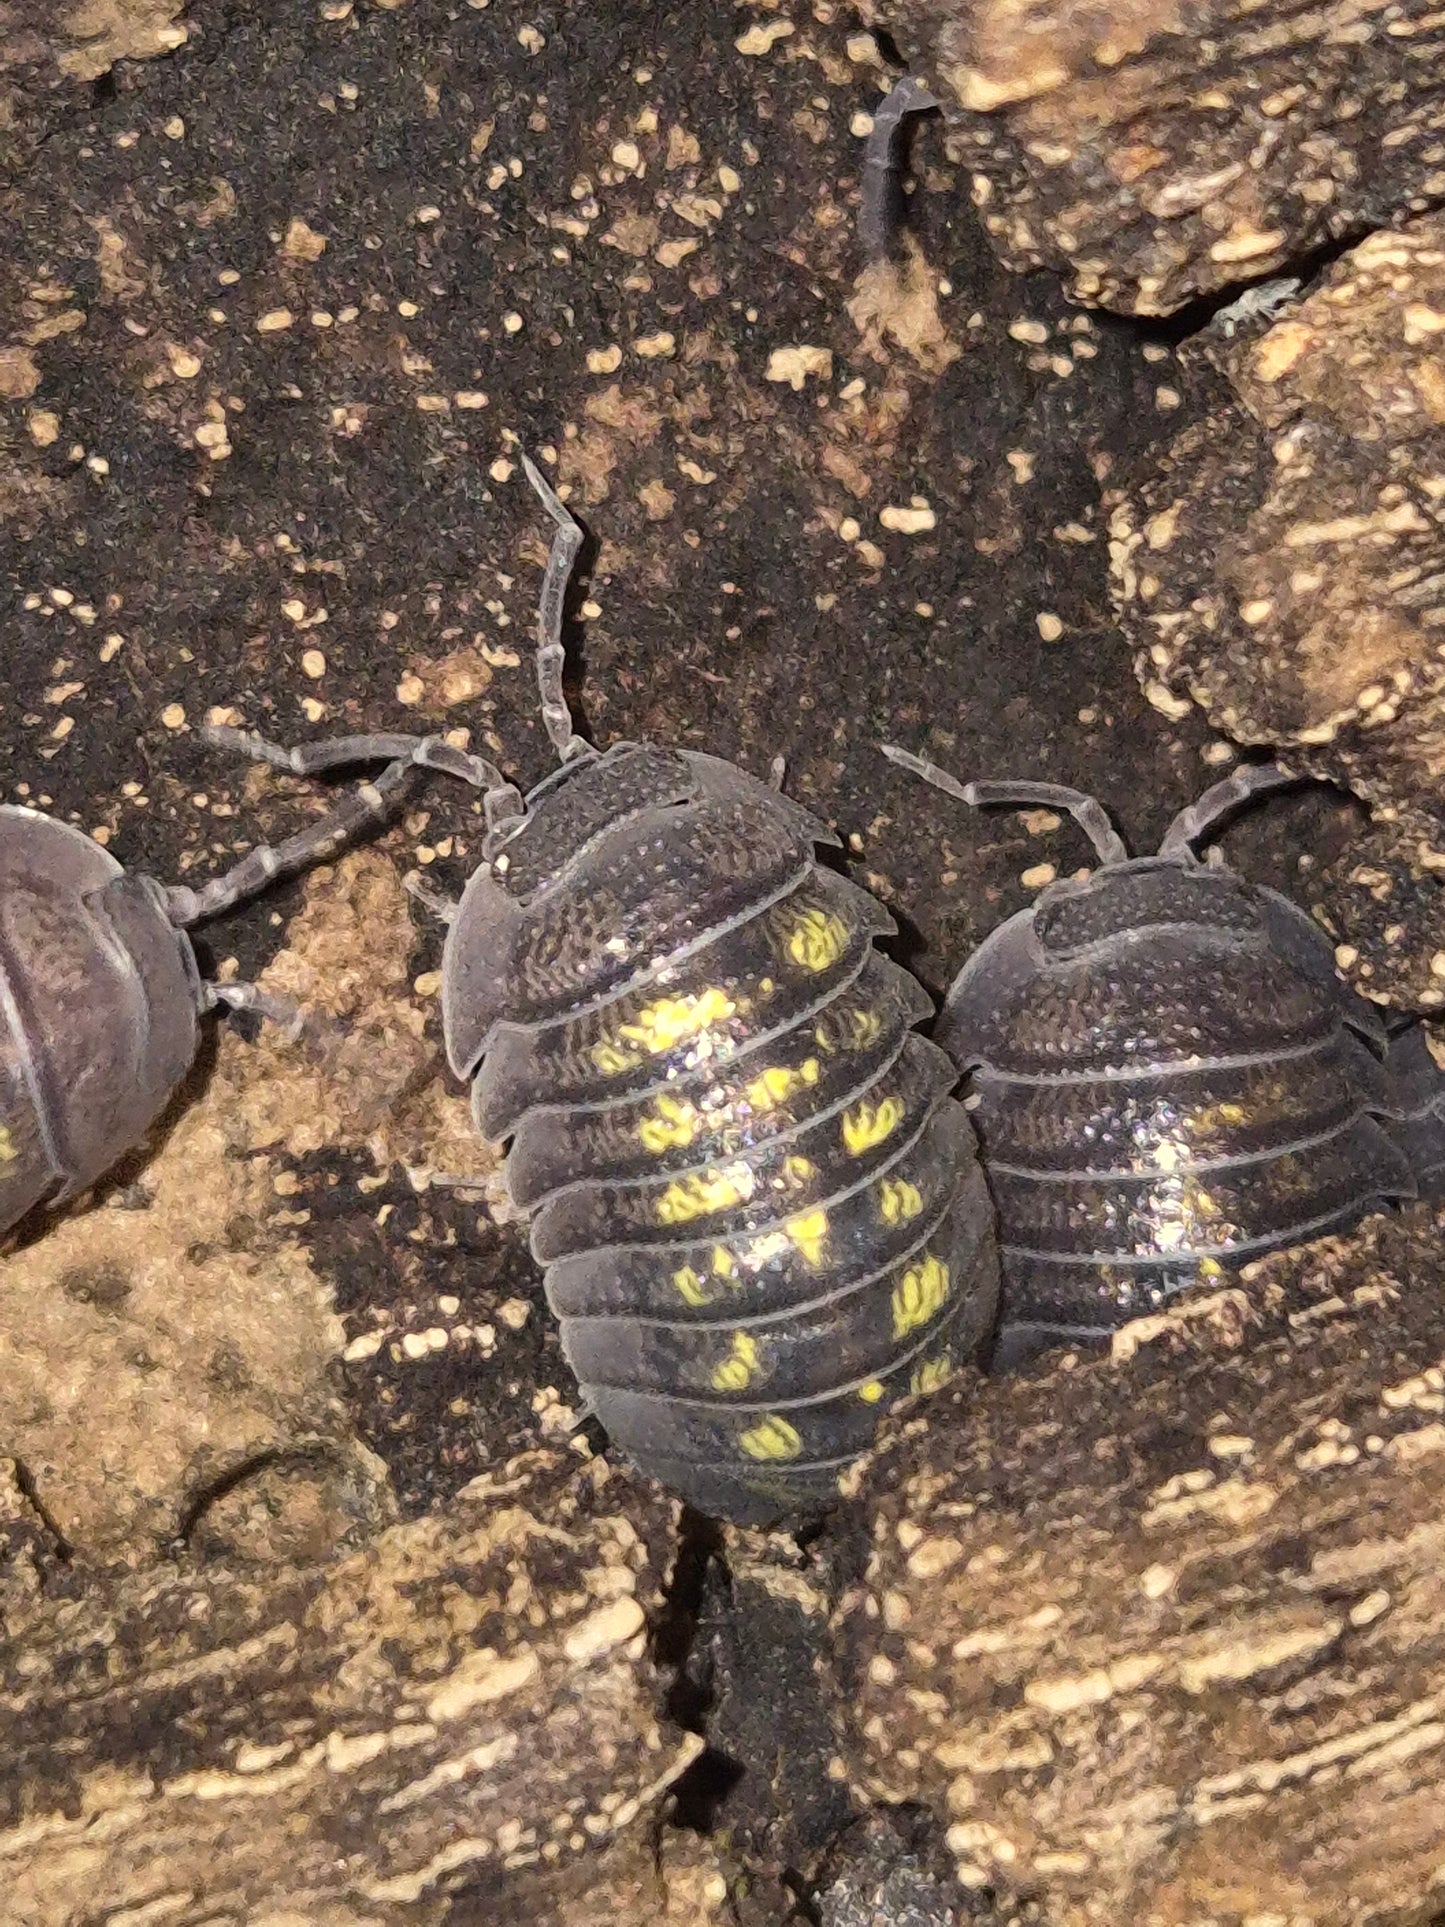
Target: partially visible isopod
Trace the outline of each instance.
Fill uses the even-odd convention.
[[[1026,782],[959,783],[935,766],[890,748],[891,759],[972,805],[1023,804],[1068,811],[1091,839],[1101,864],[1085,881],[1055,881],[981,943],[950,989],[934,1036],[970,1080],[971,1106],[1000,1223],[1004,1288],[995,1364],[1007,1364],[1051,1344],[1100,1338],[1189,1285],[1273,1249],[1312,1239],[1445,1176],[1445,1092],[1417,1027],[1393,1044],[1383,1015],[1337,977],[1331,945],[1309,915],[1278,893],[1197,858],[1193,847],[1252,795],[1294,780],[1273,767],[1242,767],[1174,819],[1156,856],[1131,859],[1098,802],[1072,789]]]
[[[39,1209],[58,1207],[94,1185],[140,1143],[175,1094],[196,1059],[202,1016],[217,1006],[256,1011],[300,1030],[298,1012],[248,984],[204,982],[187,932],[264,890],[276,877],[324,862],[385,815],[402,770],[360,787],[324,816],[278,845],[254,847],[229,870],[201,886],[169,885],[124,868],[108,850],[71,824],[25,807],[0,805],[0,1239]],[[442,761],[460,754],[439,746]]]
[[[1423,1022],[1408,1017],[1393,1024],[1387,1060],[1395,1078],[1398,1116],[1388,1121],[1386,1127],[1408,1157],[1420,1199],[1431,1201],[1445,1199],[1445,1080],[1430,1051]]]

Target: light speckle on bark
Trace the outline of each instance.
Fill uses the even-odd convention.
[[[1276,746],[1288,764],[1349,787],[1377,811],[1370,859],[1362,867],[1358,845],[1337,885],[1363,985],[1421,1009],[1445,1005],[1428,960],[1445,939],[1445,804],[1445,398],[1434,317],[1445,319],[1445,216],[1433,215],[1369,238],[1339,260],[1311,293],[1271,327],[1204,345],[1232,388],[1206,418],[1183,431],[1155,468],[1113,497],[1111,549],[1115,600],[1146,693],[1158,704],[1196,703],[1237,742]]]

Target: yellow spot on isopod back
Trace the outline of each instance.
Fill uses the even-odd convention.
[[[650,1055],[662,1054],[734,1016],[736,1004],[721,987],[710,987],[697,994],[663,998],[640,1009],[635,1020],[620,1027],[620,1037],[638,1045]]]
[[[950,1354],[946,1351],[920,1363],[913,1371],[910,1382],[910,1391],[914,1394],[930,1393],[946,1383],[953,1373],[953,1366]]]
[[[857,1395],[860,1400],[868,1404],[876,1404],[884,1395],[885,1387],[877,1378],[869,1380],[859,1387]]]
[[[714,1245],[712,1256],[712,1269],[715,1275],[726,1278],[736,1277],[736,1263],[730,1251],[723,1245]]]
[[[766,1112],[795,1094],[799,1090],[817,1083],[820,1075],[818,1059],[809,1057],[798,1068],[774,1067],[767,1068],[745,1086],[744,1096],[754,1112]]]
[[[787,1237],[809,1266],[816,1268],[823,1262],[823,1249],[828,1227],[827,1211],[818,1209],[789,1219],[785,1227]]]
[[[849,930],[838,916],[815,907],[802,912],[796,918],[785,940],[786,953],[793,963],[809,971],[820,972],[832,966],[847,950]]]
[[[664,1093],[655,1100],[651,1116],[643,1119],[638,1126],[637,1134],[645,1149],[655,1154],[660,1154],[671,1148],[683,1148],[692,1143],[701,1125],[701,1118],[693,1105]]]
[[[883,1020],[878,1012],[851,1005],[830,1011],[814,1030],[814,1037],[820,1047],[830,1053],[837,1050],[861,1051],[870,1048],[882,1034]]]
[[[922,1197],[917,1187],[907,1180],[885,1179],[879,1184],[877,1194],[879,1214],[883,1222],[889,1226],[909,1221],[922,1211]]]
[[[883,1142],[897,1127],[906,1112],[903,1100],[894,1094],[875,1105],[867,1100],[843,1115],[841,1126],[843,1143],[848,1155],[857,1156]]]
[[[592,1046],[589,1054],[596,1069],[604,1076],[618,1076],[632,1069],[642,1061],[640,1054],[635,1051],[624,1050],[616,1039],[604,1039]]]
[[[6,1163],[11,1162],[18,1158],[19,1152],[14,1143],[12,1134],[8,1127],[0,1126],[0,1163]]]
[[[750,1458],[761,1461],[783,1461],[798,1457],[802,1448],[801,1436],[793,1425],[776,1414],[770,1414],[741,1434],[738,1441],[741,1450]]]
[[[747,1333],[734,1332],[730,1353],[713,1371],[710,1381],[712,1389],[722,1392],[740,1392],[748,1386],[759,1364],[759,1348],[756,1340]]]
[[[810,1182],[817,1176],[817,1166],[810,1160],[803,1156],[794,1154],[785,1158],[783,1166],[783,1180],[789,1188],[797,1188]]]
[[[685,1303],[694,1308],[700,1308],[710,1303],[715,1294],[691,1266],[683,1266],[672,1273],[672,1282]]]
[[[929,1322],[942,1306],[948,1295],[950,1279],[948,1266],[929,1253],[921,1262],[910,1265],[896,1285],[892,1296],[893,1336],[898,1339]]]
[[[748,1166],[740,1162],[721,1169],[685,1174],[668,1185],[657,1201],[656,1218],[659,1223],[669,1225],[682,1223],[731,1208],[751,1197],[754,1185],[754,1175]]]

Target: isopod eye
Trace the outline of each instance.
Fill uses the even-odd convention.
[[[171,921],[163,888],[148,876],[127,873],[88,900],[97,919],[110,927],[118,942],[149,983],[153,1022],[158,1016],[163,1024],[180,1004],[182,993],[194,1012],[204,1008],[204,991],[191,942]],[[188,1065],[195,1046],[193,1033],[184,1062]],[[176,1049],[183,1048],[183,1039],[176,1038]]]

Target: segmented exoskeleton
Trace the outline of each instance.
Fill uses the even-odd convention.
[[[896,927],[874,898],[816,860],[816,846],[837,841],[817,819],[738,767],[707,755],[624,741],[599,754],[574,734],[562,687],[562,602],[582,530],[529,461],[525,470],[558,529],[542,588],[538,669],[544,721],[562,766],[525,797],[479,759],[452,769],[485,789],[485,855],[452,915],[443,958],[443,1024],[452,1069],[473,1081],[474,1115],[483,1134],[512,1142],[506,1172],[513,1199],[531,1210],[531,1240],[569,1361],[596,1416],[619,1448],[703,1510],[765,1521],[817,1507],[897,1399],[933,1386],[980,1344],[997,1305],[997,1261],[991,1209],[950,1060],[913,1028],[932,1013],[927,994],[873,942]],[[435,741],[385,736],[288,751],[225,731],[211,734],[302,774],[366,757],[438,763]]]
[[[348,795],[329,813],[279,845],[255,847],[226,872],[197,888],[165,885],[124,868],[111,853],[77,827],[28,808],[0,805],[0,1238],[35,1211],[60,1206],[94,1185],[140,1143],[182,1084],[196,1057],[202,1016],[217,1006],[256,1011],[298,1032],[303,1026],[296,1009],[249,984],[203,981],[187,932],[264,889],[276,876],[326,860],[384,811],[403,770]],[[460,753],[440,745],[438,756],[465,763]]]
[[[933,1035],[970,1079],[970,1104],[999,1218],[1004,1281],[996,1362],[1009,1363],[1048,1343],[1101,1337],[1189,1284],[1268,1251],[1335,1230],[1388,1201],[1413,1197],[1445,1171],[1445,1090],[1416,1030],[1392,1042],[1383,1015],[1337,977],[1331,945],[1310,917],[1280,894],[1197,858],[1193,849],[1231,810],[1262,790],[1295,780],[1271,767],[1242,767],[1174,819],[1156,856],[1132,859],[1097,801],[1065,787],[1023,782],[958,783],[935,766],[890,747],[891,759],[972,805],[1025,804],[1069,812],[1090,837],[1101,863],[1088,879],[1053,882],[980,945],[951,987]]]

